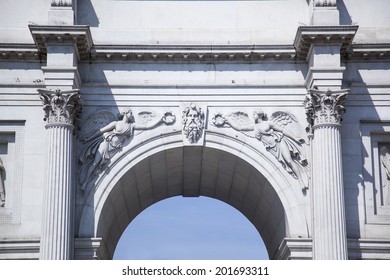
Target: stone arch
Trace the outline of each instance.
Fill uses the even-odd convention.
[[[94,190],[86,194],[86,201],[83,207],[78,228],[78,237],[101,237],[105,254],[97,257],[111,259],[121,235],[128,225],[138,214],[151,205],[166,198],[180,195],[185,196],[207,196],[226,202],[244,214],[254,225],[263,239],[271,259],[276,257],[280,245],[286,237],[294,238],[309,237],[309,196],[302,194],[300,184],[289,176],[272,156],[258,151],[258,149],[236,138],[221,134],[207,132],[204,146],[183,146],[182,135],[177,133],[157,137],[124,151],[113,160],[108,171],[97,180]]]

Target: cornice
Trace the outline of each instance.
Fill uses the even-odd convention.
[[[343,25],[341,26],[301,26],[298,28],[296,36],[294,41],[294,45],[297,53],[297,57],[304,60],[307,60],[310,49],[314,44],[341,44],[341,54],[344,55],[346,54],[348,49],[351,44],[358,29],[358,26],[352,25]]]
[[[38,51],[38,50],[34,44],[0,44],[0,61],[23,61],[27,62],[31,61],[35,61],[39,62],[40,60],[40,55]]]
[[[75,44],[80,61],[85,62],[108,63],[197,63],[277,63],[305,62],[312,44],[341,44],[342,61],[390,61],[390,43],[371,44],[351,43],[358,27],[354,26],[337,26],[333,27],[323,26],[303,26],[299,27],[295,38],[294,45],[93,45],[91,34],[88,26],[47,26],[29,25],[35,44],[18,44],[0,43],[0,61],[35,62],[44,62],[47,54],[47,44]]]
[[[349,49],[347,55],[348,60],[365,60],[376,61],[389,60],[390,58],[390,45],[389,43],[385,44],[382,43],[378,44],[352,44]]]
[[[58,26],[28,25],[36,46],[39,52],[44,56],[47,54],[47,44],[72,44],[76,47],[79,60],[89,59],[90,53],[93,43],[91,34],[89,26],[77,25],[62,26]]]
[[[96,62],[113,61],[150,62],[154,63],[159,62],[202,63],[208,62],[217,63],[233,63],[238,62],[245,63],[249,63],[269,61],[295,61],[295,48],[291,45],[271,45],[267,46],[247,45],[138,45],[116,46],[100,45],[94,47],[91,52],[91,61]]]

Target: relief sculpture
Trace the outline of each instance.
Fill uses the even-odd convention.
[[[266,150],[272,154],[280,163],[286,171],[299,181],[304,191],[308,186],[308,162],[305,153],[305,140],[301,138],[303,134],[303,130],[297,121],[294,115],[286,112],[278,111],[273,113],[269,119],[262,110],[258,109],[253,112],[253,121],[249,117],[245,112],[234,112],[228,115],[216,114],[213,119],[213,124],[218,127],[230,127],[260,141],[265,146]]]
[[[182,123],[183,133],[190,143],[193,144],[199,141],[199,140],[202,136],[205,124],[204,123],[205,116],[203,112],[202,113],[202,109],[194,104],[189,104],[191,105],[187,107],[183,110],[182,115]]]
[[[5,187],[4,183],[5,175],[5,169],[1,157],[0,160],[0,207],[4,207],[5,205]]]
[[[390,189],[389,191],[390,185],[390,150],[389,146],[382,146],[380,150],[380,160],[382,167],[382,172],[385,176],[385,182],[383,182],[383,188],[385,188],[385,192],[387,192],[387,198],[383,199],[385,200],[385,205],[390,205]]]
[[[127,108],[122,111],[119,115],[119,120],[114,120],[113,114],[107,111],[97,112],[89,118],[84,126],[88,129],[87,133],[84,133],[85,138],[81,139],[85,145],[79,157],[79,162],[81,166],[79,179],[79,183],[83,191],[93,177],[99,174],[110,160],[117,152],[121,151],[126,139],[133,139],[136,130],[141,131],[152,129],[162,124],[169,125],[175,123],[175,116],[170,112],[166,112],[159,118],[155,112],[141,112],[137,115],[139,119],[137,123],[131,109]],[[89,133],[91,130],[92,134]]]

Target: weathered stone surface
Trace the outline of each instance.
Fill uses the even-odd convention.
[[[383,13],[390,8],[389,1],[344,0],[244,1],[37,1],[4,1],[0,10],[0,157],[3,163],[0,192],[0,259],[40,258],[49,259],[111,259],[120,235],[133,218],[150,205],[170,196],[209,196],[226,202],[240,210],[256,227],[264,240],[271,258],[280,259],[341,258],[390,259],[390,213],[388,151],[390,144],[390,87],[389,83],[390,18]],[[100,136],[98,144],[116,145],[103,165],[99,165],[100,154],[87,139],[96,133]],[[131,107],[134,120],[120,139],[115,138],[120,132],[118,114]],[[250,115],[260,108],[267,116],[252,136],[243,128],[254,128],[260,123]],[[103,129],[114,121],[115,126]]]

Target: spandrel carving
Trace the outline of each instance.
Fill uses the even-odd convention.
[[[170,112],[166,112],[161,116],[154,112],[140,112],[136,121],[131,109],[127,108],[122,111],[119,115],[119,120],[111,121],[113,114],[107,111],[97,112],[86,120],[87,132],[82,134],[86,137],[80,140],[85,144],[82,150],[79,159],[80,167],[79,182],[81,189],[85,189],[87,184],[97,175],[102,172],[113,156],[117,153],[121,151],[127,139],[131,139],[142,131],[152,129],[162,124],[170,125],[174,123],[176,119],[174,114]]]
[[[5,193],[5,187],[4,183],[5,175],[5,168],[3,164],[1,157],[0,160],[0,207],[4,207],[5,205],[5,198],[6,200]]]
[[[224,115],[220,114],[216,114],[212,121],[215,126],[220,127],[230,127],[260,141],[265,146],[266,150],[272,154],[280,163],[286,171],[299,181],[303,189],[308,188],[308,163],[305,152],[305,140],[302,138],[303,130],[294,116],[290,113],[279,111],[273,113],[269,119],[262,110],[258,109],[253,112],[253,120],[251,120],[247,113],[239,111]]]

